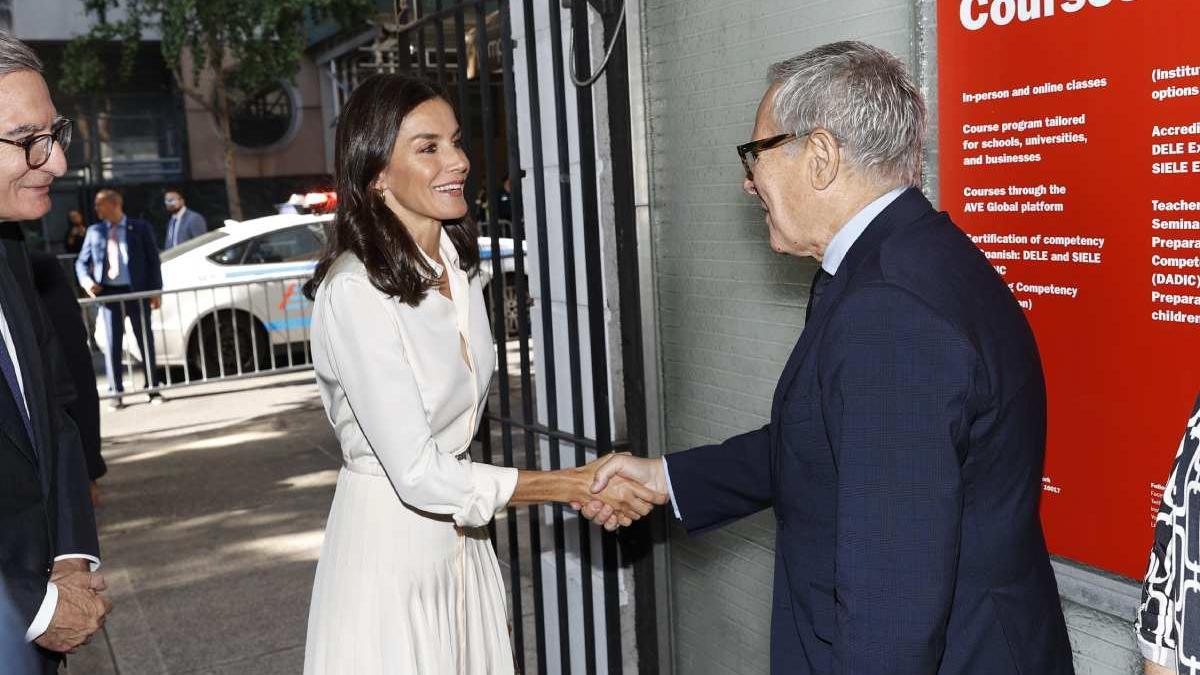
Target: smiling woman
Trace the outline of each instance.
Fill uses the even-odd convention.
[[[365,266],[373,287],[414,307],[437,282],[438,278],[414,235],[420,235],[426,251],[435,252],[439,230],[443,230],[453,244],[461,269],[473,277],[479,260],[476,228],[467,215],[461,187],[470,165],[461,149],[457,121],[443,94],[430,82],[401,75],[377,75],[361,83],[342,112],[336,136],[335,158],[338,204],[335,225],[305,293],[311,300],[336,259],[345,252],[353,253]]]
[[[336,154],[338,209],[330,239],[307,291],[314,300],[311,329],[313,364],[322,401],[341,448],[342,462],[314,584],[305,657],[306,675],[414,673],[503,674],[514,672],[503,580],[485,526],[508,506],[589,501],[593,475],[612,455],[584,467],[542,472],[473,462],[470,452],[495,370],[496,353],[483,300],[478,246],[462,191],[469,169],[453,109],[431,84],[402,74],[370,77],[351,96],[339,119]],[[631,523],[667,497],[621,478],[598,497],[616,514],[606,527]]]

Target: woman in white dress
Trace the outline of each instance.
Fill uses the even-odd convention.
[[[317,569],[310,610],[304,672],[308,675],[354,674],[470,675],[514,672],[503,580],[484,526],[507,505],[590,501],[592,477],[604,458],[586,467],[552,472],[525,471],[472,462],[469,453],[493,375],[495,355],[478,276],[479,253],[462,192],[469,168],[453,109],[432,84],[402,74],[370,77],[352,94],[339,119],[336,142],[338,210],[330,241],[305,292],[313,299],[312,348],[319,392],[342,449],[343,460]],[[625,481],[598,496],[618,513],[605,527],[629,523],[666,497]]]

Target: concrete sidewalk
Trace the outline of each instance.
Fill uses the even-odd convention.
[[[141,396],[129,396],[129,408],[103,414],[104,452],[110,471],[100,482],[103,503],[98,511],[104,568],[115,607],[103,634],[68,660],[70,674],[173,675],[295,674],[300,673],[311,585],[340,460],[337,447],[309,372],[176,391],[160,406],[145,405]]]

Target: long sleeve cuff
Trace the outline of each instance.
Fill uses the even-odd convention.
[[[1139,634],[1137,640],[1141,653],[1146,660],[1153,662],[1163,667],[1174,671],[1177,667],[1177,658],[1175,649],[1154,643],[1148,641]]]
[[[60,555],[54,558],[55,562],[70,559],[86,559],[89,563],[90,571],[94,572],[99,569],[101,565],[101,561],[96,557],[88,554],[77,553],[75,554],[68,554]]]
[[[469,466],[473,483],[475,487],[474,492],[453,516],[455,523],[461,527],[480,527],[486,524],[497,514],[503,510],[511,499],[516,487],[518,470],[514,468],[496,466],[484,463],[470,462]]]
[[[55,584],[47,582],[47,592],[39,609],[25,635],[26,642],[31,642],[45,633],[49,626],[57,606],[58,598],[58,590]]]
[[[665,476],[668,493],[674,514],[677,520],[682,521],[682,516],[675,498],[671,481],[668,464],[664,456],[662,460],[664,476]]]

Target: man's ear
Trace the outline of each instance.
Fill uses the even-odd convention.
[[[841,155],[841,148],[833,134],[822,128],[818,128],[810,132],[807,140],[812,149],[809,161],[809,179],[813,188],[818,191],[827,189],[837,177],[840,169]]]

